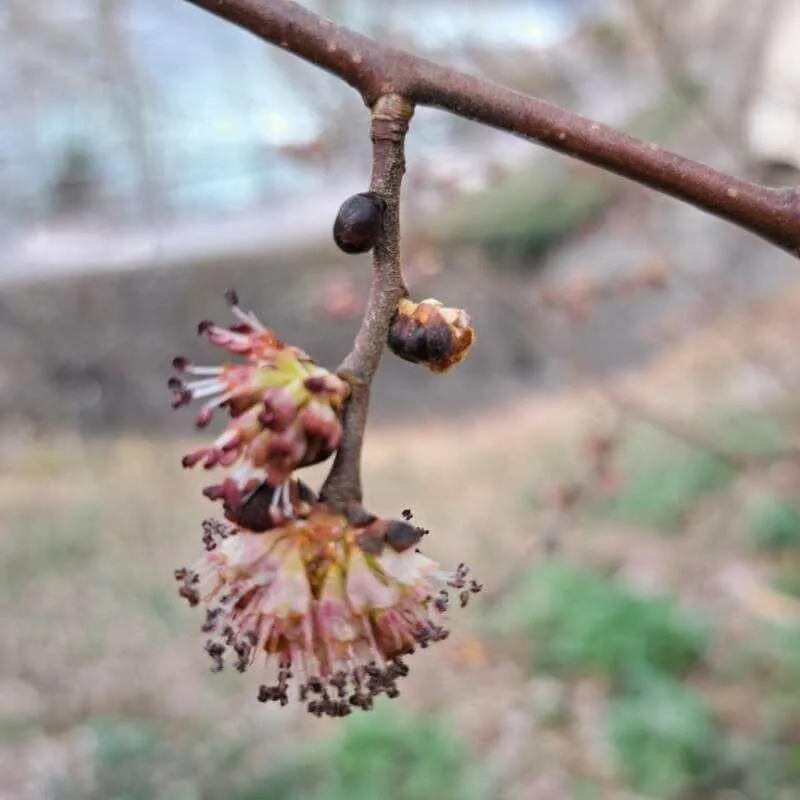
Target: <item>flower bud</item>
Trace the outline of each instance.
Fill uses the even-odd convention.
[[[475,333],[469,315],[462,309],[446,307],[436,299],[426,299],[419,303],[404,298],[399,304],[392,321],[388,337],[388,345],[394,354],[407,361],[426,365],[432,372],[445,372],[462,360],[475,339]]]
[[[341,205],[333,227],[333,238],[338,247],[347,254],[366,253],[374,247],[383,230],[383,219],[386,203],[381,197],[371,192],[366,192],[351,196]]]

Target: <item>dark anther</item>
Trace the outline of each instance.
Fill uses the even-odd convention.
[[[346,695],[347,679],[348,681],[347,674],[343,671],[339,671],[332,676],[330,680],[331,686],[336,689],[340,698],[344,698]]]
[[[412,525],[407,522],[395,521],[390,521],[387,528],[386,535],[387,541],[396,552],[404,552],[418,543],[422,536],[421,529]]]
[[[198,605],[200,600],[198,592],[186,585],[179,587],[178,592],[180,596],[187,600],[190,606],[194,607]]]
[[[222,671],[224,664],[223,657],[226,648],[221,644],[212,640],[208,640],[205,647],[206,651],[213,661],[211,671],[215,673]]]
[[[202,632],[206,633],[210,633],[214,631],[216,627],[218,618],[222,612],[222,609],[218,608],[206,609],[206,619],[201,628]]]

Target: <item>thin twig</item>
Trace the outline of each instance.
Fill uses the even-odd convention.
[[[694,450],[704,452],[737,473],[763,469],[780,462],[793,461],[800,462],[800,447],[792,446],[760,452],[752,452],[729,449],[687,421],[668,415],[641,402],[627,392],[602,378],[575,352],[574,343],[569,334],[569,330],[562,327],[561,332],[566,331],[566,341],[556,342],[550,339],[549,350],[553,356],[559,358],[564,362],[576,381],[617,412],[625,414],[661,431],[669,437],[681,442]]]
[[[246,29],[336,75],[360,92],[367,106],[372,107],[380,96],[395,93],[413,104],[436,107],[480,123],[531,139],[553,150],[584,161],[675,197],[753,233],[800,258],[800,188],[771,188],[742,180],[554,105],[390,47],[339,26],[288,0],[186,0]]]
[[[616,445],[620,439],[627,419],[619,410],[615,410],[615,415],[605,435],[597,438],[605,440],[609,445],[600,460],[588,458],[582,468],[580,474],[569,482],[560,486],[560,497],[554,502],[538,536],[533,537],[523,550],[515,555],[512,564],[485,595],[483,605],[489,609],[499,606],[519,585],[533,564],[540,558],[553,558],[561,553],[566,535],[583,508],[590,505],[600,497],[606,474],[604,470],[613,458]]]
[[[321,496],[330,503],[349,509],[360,508],[362,497],[360,470],[361,453],[369,403],[371,382],[378,368],[386,343],[391,320],[400,299],[407,295],[400,259],[400,234],[399,205],[401,184],[405,169],[404,140],[415,107],[399,96],[389,95],[380,98],[373,108],[371,137],[373,144],[373,160],[370,190],[386,201],[382,236],[376,245],[373,256],[373,276],[365,313],[352,350],[340,365],[339,374],[350,382],[351,392],[342,412],[343,437],[330,472],[321,491]]]
[[[687,54],[678,47],[674,39],[664,27],[663,20],[645,0],[628,0],[628,6],[648,38],[653,56],[658,68],[674,94],[683,101],[695,109],[711,133],[739,159],[743,160],[745,149],[742,141],[738,139],[739,130],[728,123],[709,102],[708,98],[698,91],[700,83],[687,65]]]
[[[800,448],[792,447],[760,452],[752,452],[732,450],[726,448],[711,437],[687,422],[667,415],[643,404],[619,390],[599,384],[594,387],[596,392],[613,407],[624,413],[661,431],[671,438],[681,442],[694,450],[706,453],[735,472],[739,472],[768,467],[776,463],[786,461],[800,461]]]

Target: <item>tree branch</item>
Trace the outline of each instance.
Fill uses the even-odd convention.
[[[367,106],[372,107],[381,95],[398,94],[413,104],[431,106],[536,141],[551,149],[586,162],[672,196],[745,229],[800,258],[800,192],[797,187],[771,188],[738,179],[639,139],[556,106],[379,43],[314,14],[291,0],[187,0],[333,73],[360,92]]]
[[[373,146],[373,160],[370,190],[384,199],[386,204],[383,220],[383,232],[373,251],[373,276],[365,314],[352,350],[339,367],[339,374],[350,382],[351,393],[342,411],[343,437],[330,472],[321,490],[321,497],[329,503],[351,510],[360,508],[362,497],[360,470],[361,453],[370,397],[370,386],[385,348],[391,319],[401,298],[407,295],[400,262],[400,231],[399,208],[401,183],[405,171],[404,140],[414,109],[403,97],[390,94],[380,98],[373,107],[371,135]]]

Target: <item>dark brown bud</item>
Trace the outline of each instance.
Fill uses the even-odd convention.
[[[391,325],[388,337],[388,345],[394,354],[408,362],[424,364],[433,371],[439,373],[446,371],[462,360],[476,338],[469,315],[461,309],[444,307],[439,301],[431,298],[418,303],[403,298],[399,304]]]
[[[338,247],[347,254],[365,253],[372,249],[378,240],[383,230],[383,220],[386,204],[382,198],[371,192],[364,192],[352,196],[345,201],[340,208],[333,226],[333,238]]]

